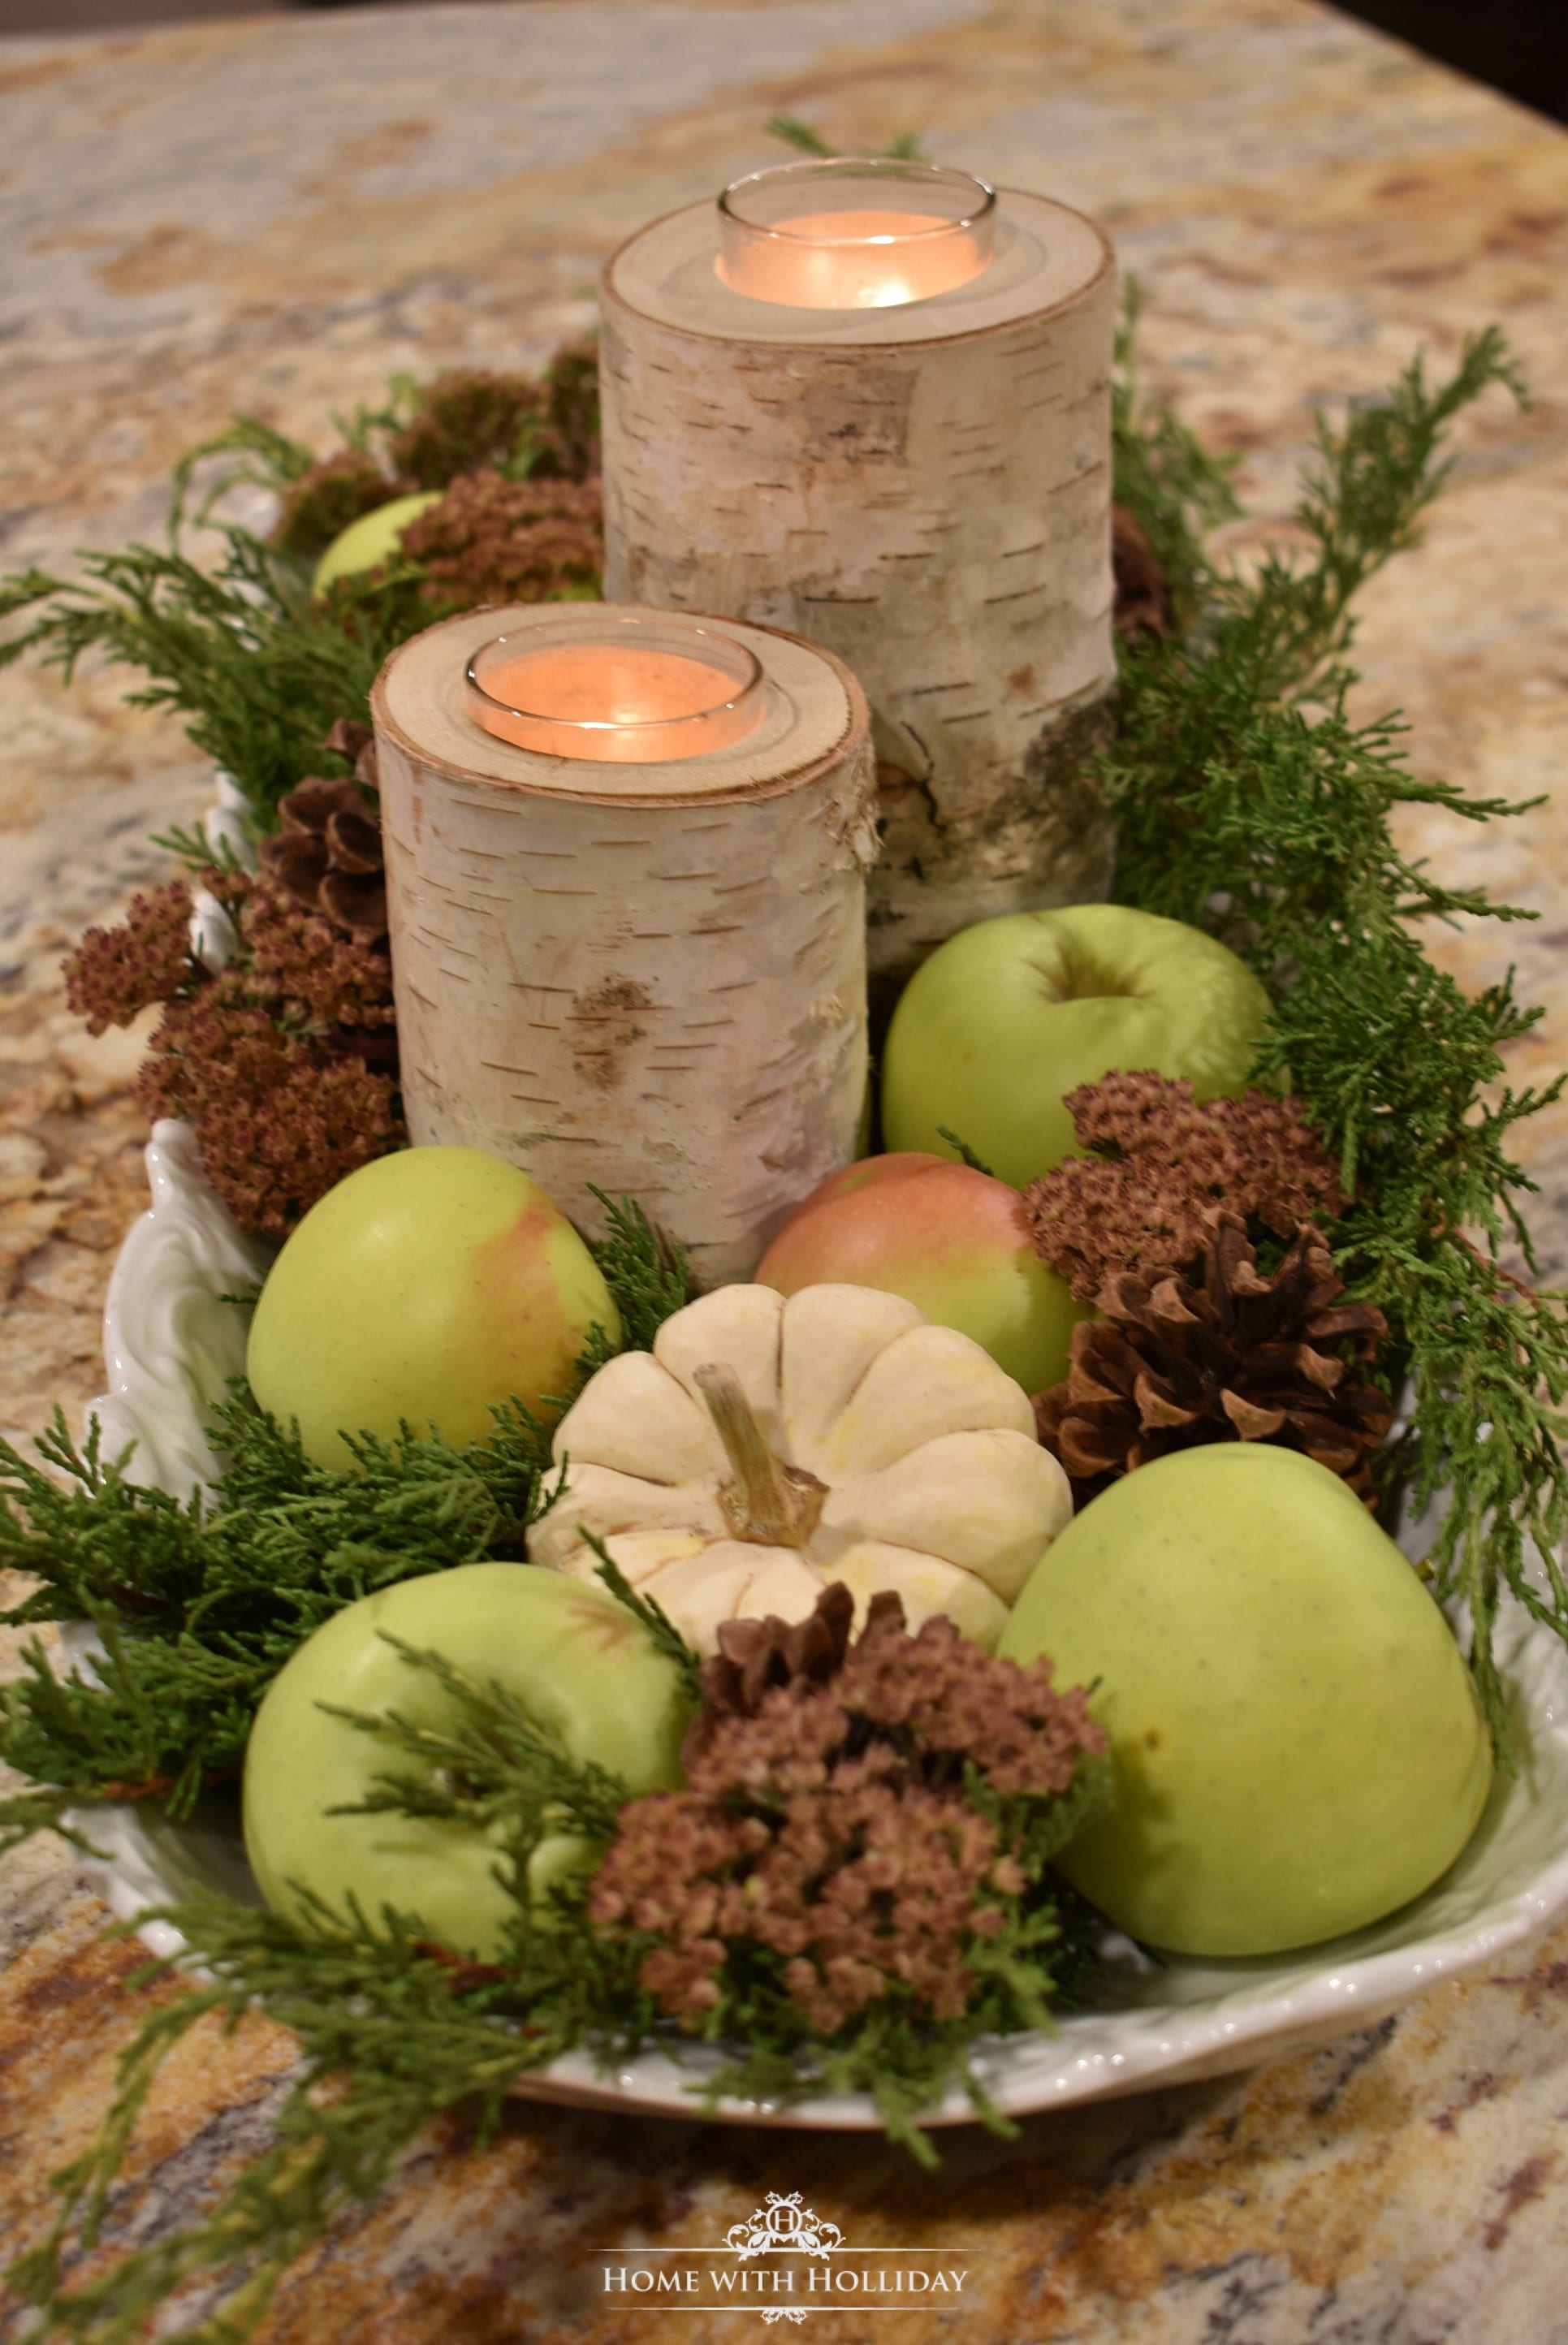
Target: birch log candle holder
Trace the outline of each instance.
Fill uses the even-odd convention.
[[[467,614],[428,629],[391,655],[372,693],[403,1099],[413,1141],[478,1147],[518,1163],[591,1233],[604,1226],[594,1190],[635,1195],[688,1254],[704,1284],[748,1276],[785,1211],[854,1157],[867,1081],[864,868],[877,852],[868,711],[857,682],[835,656],[771,628],[595,605],[532,606]]]
[[[1110,379],[1115,322],[1114,256],[1099,228],[1042,196],[990,190],[966,176],[904,163],[785,165],[648,226],[618,250],[604,272],[601,356],[606,502],[606,594],[679,608],[718,610],[798,630],[846,659],[873,705],[884,847],[871,885],[871,968],[888,985],[940,940],[975,919],[1105,895],[1114,854],[1109,822],[1081,763],[1103,734],[1114,672],[1110,540]]]

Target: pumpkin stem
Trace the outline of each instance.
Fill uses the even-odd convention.
[[[761,1545],[805,1548],[817,1526],[827,1494],[826,1486],[808,1471],[785,1464],[771,1452],[736,1374],[719,1362],[697,1366],[692,1380],[709,1410],[735,1478],[720,1489],[720,1504],[735,1538]]]

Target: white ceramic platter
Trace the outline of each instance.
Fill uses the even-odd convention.
[[[1151,1964],[1123,1940],[1111,1944],[1105,1999],[1096,2009],[1064,2019],[1058,2033],[998,2039],[976,2064],[996,2104],[1015,2115],[1237,2070],[1369,2024],[1437,1982],[1493,1961],[1504,1948],[1568,1909],[1568,1653],[1553,1635],[1519,1619],[1500,1637],[1500,1660],[1511,1689],[1520,1776],[1497,1783],[1481,1825],[1460,1860],[1430,1893],[1372,1929],[1281,1961]],[[144,1479],[186,1492],[210,1469],[203,1409],[242,1361],[241,1315],[222,1297],[255,1274],[256,1257],[201,1176],[188,1128],[167,1122],[157,1125],[148,1156],[155,1202],[125,1242],[106,1308],[106,1353],[112,1392],[97,1406],[111,1447],[134,1438]],[[134,1922],[198,1882],[255,1899],[230,1812],[218,1805],[184,1827],[131,1807],[83,1809],[75,1819],[103,1854],[87,1862],[88,1877],[119,1919]],[[575,2106],[686,2117],[718,2056],[696,2050],[677,2057],[650,2055],[603,2074],[585,2053],[568,2056],[526,2079],[517,2089],[532,2097]],[[722,2100],[708,2113],[723,2121],[849,2130],[879,2128],[868,2097],[835,2094],[789,2105]],[[140,1934],[158,1954],[178,1953],[180,1941],[166,1924],[151,1923]],[[959,2094],[930,2114],[932,2123],[963,2123],[973,2112]],[[1403,1544],[1419,1556],[1428,1526],[1413,1524]]]

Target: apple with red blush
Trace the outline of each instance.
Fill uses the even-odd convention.
[[[1004,1182],[939,1155],[904,1151],[865,1159],[833,1175],[799,1205],[775,1237],[756,1271],[756,1281],[789,1296],[806,1286],[830,1283],[871,1287],[905,1298],[934,1323],[967,1334],[1030,1394],[1044,1390],[1065,1376],[1072,1328],[1087,1313],[1035,1254],[1021,1196]]]

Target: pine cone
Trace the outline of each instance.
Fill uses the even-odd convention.
[[[1165,571],[1143,527],[1129,508],[1118,502],[1113,504],[1114,627],[1118,634],[1130,640],[1146,633],[1162,638],[1171,632],[1174,612]]]
[[[822,1686],[843,1666],[854,1615],[854,1599],[843,1583],[834,1582],[823,1590],[811,1615],[791,1625],[774,1616],[725,1621],[718,1630],[719,1652],[704,1662],[698,1675],[705,1705],[688,1732],[683,1760],[687,1768],[705,1747],[719,1718],[755,1717],[767,1691],[799,1681]],[[881,1595],[872,1599],[872,1609],[888,1608]]]
[[[1125,1473],[1172,1451],[1221,1439],[1263,1440],[1300,1451],[1338,1473],[1369,1507],[1375,1501],[1369,1458],[1388,1436],[1395,1408],[1386,1393],[1351,1378],[1341,1348],[1350,1341],[1355,1365],[1369,1365],[1388,1326],[1376,1307],[1338,1304],[1342,1286],[1321,1233],[1304,1223],[1273,1278],[1261,1276],[1242,1220],[1224,1212],[1213,1214],[1201,1287],[1165,1270],[1115,1274],[1095,1298],[1104,1317],[1082,1322],[1074,1332],[1070,1376],[1034,1402],[1042,1443],[1064,1464],[1080,1505]]]
[[[803,1620],[788,1624],[775,1616],[725,1621],[718,1630],[719,1653],[705,1662],[698,1676],[708,1707],[725,1715],[755,1717],[765,1692],[801,1679],[814,1684],[825,1684],[842,1666],[853,1621],[854,1599],[843,1583],[836,1581],[822,1590],[813,1612]]]
[[[263,873],[298,903],[327,919],[333,927],[370,944],[387,933],[387,906],[379,813],[372,795],[376,786],[375,743],[370,726],[340,719],[323,746],[354,763],[357,780],[306,777],[280,801],[280,830],[262,844],[258,857]]]

